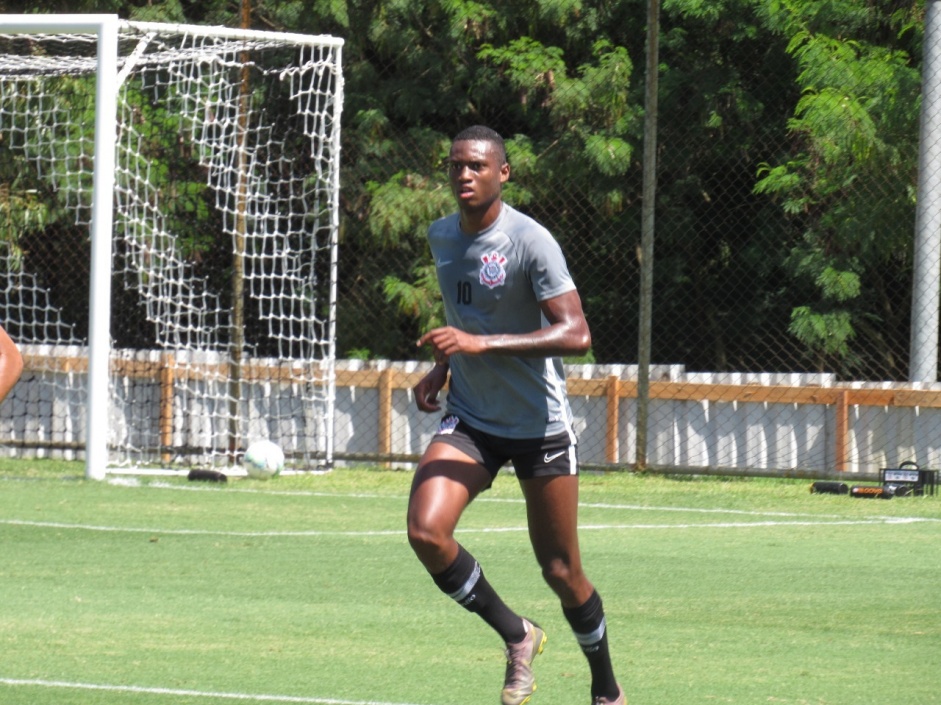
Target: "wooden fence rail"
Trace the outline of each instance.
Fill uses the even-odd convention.
[[[745,384],[708,383],[678,380],[650,382],[650,397],[652,401],[809,405],[826,406],[833,415],[833,466],[836,471],[845,471],[849,465],[850,410],[854,406],[941,409],[941,389],[917,388],[911,385],[882,386],[854,384],[813,385]],[[411,390],[427,371],[427,366],[412,364],[410,369],[403,369],[403,363],[383,363],[364,369],[337,369],[336,386],[377,390],[378,457],[394,457],[393,420],[393,393]],[[181,363],[173,354],[165,353],[150,361],[114,357],[111,367],[113,375],[153,379],[160,387],[160,423],[161,441],[167,447],[171,446],[174,388],[181,379],[223,379],[228,371],[225,363]],[[603,399],[605,411],[604,457],[607,464],[625,463],[619,456],[619,435],[622,431],[622,401],[637,398],[637,381],[610,374],[599,378],[570,377],[567,384],[570,397],[591,397]],[[244,381],[263,381],[269,383],[321,383],[317,369],[305,368],[302,363],[253,360],[243,364],[242,372]],[[88,361],[84,356],[25,354],[26,371],[62,373],[86,373]]]

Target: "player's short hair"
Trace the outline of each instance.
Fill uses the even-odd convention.
[[[507,163],[506,150],[504,140],[500,134],[494,130],[484,125],[473,125],[459,132],[451,142],[468,141],[484,141],[492,144],[501,160],[501,164]]]

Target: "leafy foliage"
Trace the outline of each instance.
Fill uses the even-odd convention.
[[[915,179],[918,103],[910,98],[918,93],[920,78],[907,53],[891,47],[878,46],[865,38],[852,39],[827,33],[879,19],[875,9],[834,2],[815,8],[792,2],[779,10],[778,20],[791,34],[787,50],[796,60],[799,71],[795,79],[803,91],[788,125],[799,146],[785,164],[764,168],[755,192],[773,194],[804,229],[784,263],[795,278],[813,282],[818,298],[794,308],[790,330],[817,359],[817,365],[841,364],[852,370],[863,361],[853,354],[850,342],[862,328],[888,323],[874,313],[896,310],[893,288],[885,279],[910,267],[913,224],[912,185]],[[892,351],[883,345],[881,366],[893,375]]]
[[[704,370],[829,370],[845,377],[895,379],[905,375],[905,355],[897,343],[908,338],[908,286],[910,282],[923,7],[907,2],[863,3],[854,0],[664,0],[661,15],[653,358]],[[541,221],[562,241],[592,324],[595,356],[602,363],[634,360],[638,329],[636,248],[640,231],[645,88],[638,68],[645,61],[646,3],[635,0],[589,3],[582,0],[309,0],[251,0],[253,28],[343,36],[345,70],[340,281],[339,352],[390,358],[413,357],[415,332],[439,319],[424,232],[429,222],[454,208],[439,168],[453,134],[470,123],[487,123],[505,135],[513,174],[504,197]],[[189,257],[224,270],[210,236],[186,230],[204,199],[202,183],[185,160],[170,161],[159,142],[173,138],[172,116],[145,113],[152,126],[153,177],[157,188],[180,199],[174,225],[187,240]],[[112,11],[132,19],[240,25],[242,4],[224,0],[107,1],[55,0],[47,11]],[[40,228],[55,217],[27,197],[36,184],[0,160],[0,218]],[[27,3],[10,1],[11,11],[34,11]]]

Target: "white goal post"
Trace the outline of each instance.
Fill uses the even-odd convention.
[[[335,389],[336,292],[343,41],[335,37],[124,21],[112,15],[0,15],[0,321],[25,351],[30,389],[7,403],[23,407],[4,428],[16,453],[85,458],[87,478],[100,479],[110,472],[182,471],[194,467],[232,467],[251,440],[270,439],[282,446],[291,469],[306,470],[332,466]],[[76,314],[77,277],[64,275],[73,258],[87,258],[87,312]],[[50,239],[56,261],[40,259]]]

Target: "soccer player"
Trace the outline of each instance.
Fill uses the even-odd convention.
[[[0,402],[4,399],[19,379],[22,373],[24,364],[20,350],[2,326],[0,326]]]
[[[424,333],[417,345],[431,347],[436,366],[413,388],[418,408],[426,412],[440,412],[439,394],[451,374],[446,411],[416,470],[410,495],[407,519],[409,543],[439,589],[494,628],[506,644],[507,670],[500,701],[505,705],[523,705],[536,689],[531,665],[547,640],[540,626],[510,610],[487,580],[477,561],[453,536],[462,512],[478,494],[489,488],[502,465],[512,462],[526,502],[530,539],[545,580],[560,599],[563,612],[590,666],[592,705],[626,705],[626,698],[613,673],[602,601],[582,568],[577,533],[578,470],[572,414],[567,399],[561,356],[582,354],[590,348],[591,338],[579,296],[558,243],[543,226],[502,202],[502,186],[511,176],[502,137],[490,128],[474,125],[454,137],[448,161],[449,181],[459,212],[432,223],[428,235],[446,311],[447,325]]]

